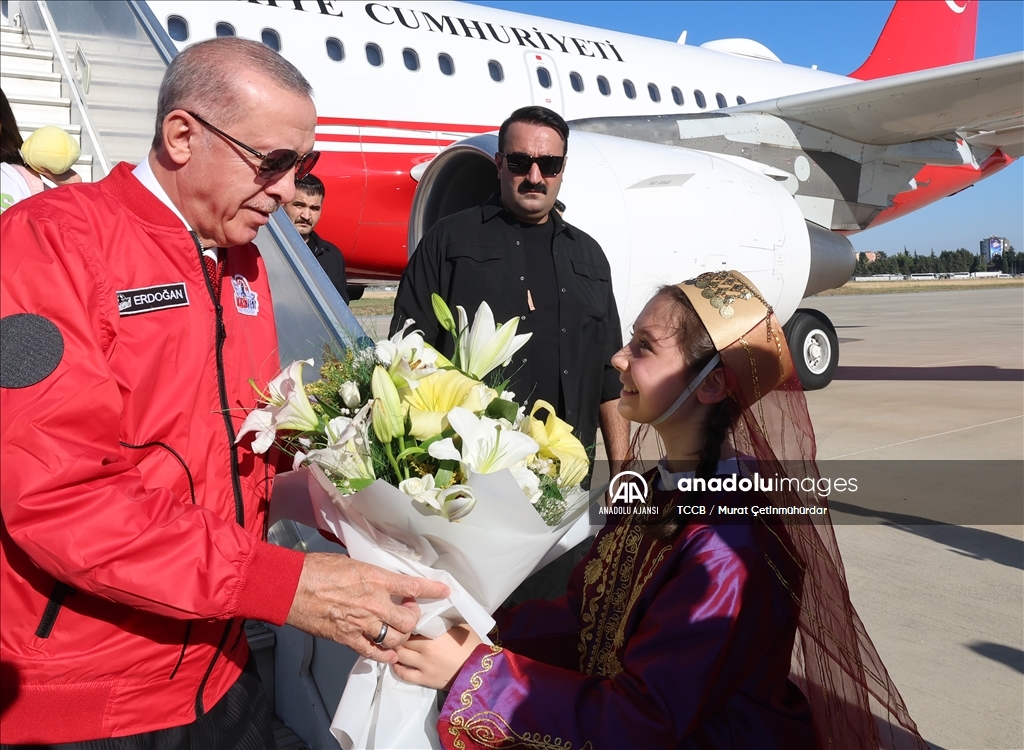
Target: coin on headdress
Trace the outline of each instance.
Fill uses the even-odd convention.
[[[726,319],[730,319],[735,313],[734,308],[730,305],[726,305],[719,308],[719,312],[721,316]],[[714,304],[714,302],[711,303]]]
[[[711,299],[715,294],[714,290],[706,287],[702,291],[702,296],[707,299]]]
[[[725,298],[719,295],[715,295],[710,299],[710,303],[712,307],[718,309],[723,308],[723,305],[725,305]]]
[[[692,281],[693,285],[697,288],[702,289],[706,288],[708,285],[708,281],[703,278],[697,278],[696,280]]]

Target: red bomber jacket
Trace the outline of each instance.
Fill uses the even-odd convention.
[[[254,244],[222,250],[219,298],[203,272],[199,240],[122,164],[101,182],[59,188],[18,204],[2,214],[0,285],[4,370],[0,391],[0,587],[0,657],[3,679],[0,743],[60,743],[131,734],[187,724],[211,708],[238,677],[249,654],[242,619],[255,618],[281,624],[289,611],[301,571],[302,554],[263,542],[273,466],[243,443],[234,448],[235,431],[256,399],[248,380],[264,383],[278,370],[275,327],[266,270]]]

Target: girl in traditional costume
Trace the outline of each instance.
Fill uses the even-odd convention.
[[[664,447],[664,459],[634,481],[645,500],[629,507],[658,508],[658,513],[614,513],[570,581],[568,595],[557,601],[531,601],[497,614],[497,645],[489,646],[463,625],[434,640],[414,639],[398,650],[397,675],[411,682],[449,691],[436,727],[445,748],[537,747],[542,748],[836,748],[925,747],[851,604],[836,540],[817,481],[813,434],[803,393],[777,318],[752,283],[738,272],[714,272],[658,291],[637,319],[632,339],[612,360],[623,384],[619,410],[627,419],[655,428]]]

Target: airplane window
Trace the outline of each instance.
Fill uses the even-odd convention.
[[[453,75],[455,70],[454,63],[450,55],[441,52],[438,56],[438,61],[441,72],[447,76]]]
[[[580,92],[584,92],[584,83],[582,78],[579,73],[574,72],[570,72],[570,80],[573,90]]]
[[[330,59],[337,62],[344,60],[344,48],[342,42],[336,38],[330,37],[325,40],[326,51]]]
[[[383,55],[380,47],[374,43],[368,43],[365,47],[366,59],[371,66],[378,67],[383,64]]]
[[[725,96],[720,93],[716,93],[716,101],[719,108],[726,108],[728,105]]]
[[[551,77],[549,71],[543,67],[538,67],[536,72],[538,80],[541,86],[546,89],[551,87],[552,83]]]
[[[607,79],[603,76],[598,76],[597,80],[600,93],[605,96],[609,96],[611,92],[610,84]]]
[[[236,33],[234,28],[230,23],[224,22],[218,22],[215,27],[216,35],[217,37],[235,36]]]
[[[648,83],[648,89],[651,100],[656,103],[661,101],[661,97],[660,92],[657,86],[653,83]]]
[[[275,51],[280,52],[281,48],[281,42],[279,34],[275,30],[268,28],[261,30],[261,39],[264,44]]]
[[[698,90],[694,90],[694,96],[698,107],[702,109],[706,108],[706,101],[702,91]]]
[[[493,81],[500,82],[504,79],[503,69],[500,63],[494,60],[490,60],[488,63],[488,70]]]
[[[623,88],[626,96],[630,99],[636,99],[636,91],[634,86],[632,82],[627,79],[623,79]]]
[[[403,58],[406,68],[411,71],[415,71],[419,69],[420,65],[418,54],[413,50],[409,48],[403,49]]]
[[[746,104],[746,99],[742,96],[738,96],[736,97],[737,105],[741,105]]]
[[[189,36],[189,31],[188,22],[182,16],[172,15],[167,18],[167,30],[172,39],[176,41],[186,41]]]
[[[683,106],[684,102],[683,92],[677,87],[673,86],[671,90],[674,102],[679,106]]]

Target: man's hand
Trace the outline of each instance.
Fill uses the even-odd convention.
[[[394,673],[402,680],[418,685],[436,689],[448,689],[475,648],[483,642],[467,624],[454,627],[434,640],[416,636],[410,639],[405,645],[398,648],[399,662],[393,666]]]
[[[362,656],[384,663],[397,662],[396,648],[406,642],[419,617],[419,608],[413,600],[417,598],[440,599],[449,596],[448,587],[438,582],[390,573],[378,567],[355,561],[342,554],[311,553],[306,555],[297,590],[286,623],[311,634],[329,639],[350,647]],[[384,623],[389,628],[382,644],[376,645],[373,641],[379,636]],[[392,597],[403,599],[401,606],[394,604]]]

